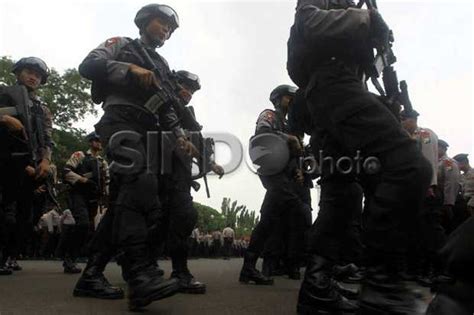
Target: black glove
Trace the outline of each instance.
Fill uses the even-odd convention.
[[[389,41],[390,34],[390,30],[388,26],[380,14],[376,9],[370,9],[370,28],[371,38],[376,48],[380,48],[388,45]]]

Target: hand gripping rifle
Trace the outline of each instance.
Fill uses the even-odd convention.
[[[15,152],[11,153],[13,158],[28,159],[30,165],[36,168],[38,160],[38,148],[45,146],[43,135],[43,116],[33,114],[32,110],[34,105],[30,98],[26,87],[22,85],[13,85],[15,86],[2,87],[0,93],[8,96],[16,106],[5,107],[0,104],[0,115],[8,115],[17,117],[20,120],[24,127],[23,134],[23,138],[15,137],[16,140],[22,143],[26,146],[26,151]],[[45,185],[47,194],[50,200],[59,208],[60,208],[59,202],[57,201],[51,181],[51,174],[41,183]],[[33,118],[35,121],[35,129],[33,129]]]
[[[403,105],[405,112],[413,111],[410,99],[409,98],[407,85],[406,81],[399,82],[398,79],[397,74],[393,66],[397,59],[392,49],[394,38],[392,30],[389,30],[389,34],[388,41],[380,47],[377,47],[375,57],[372,48],[370,50],[373,62],[366,67],[364,75],[364,83],[370,78],[372,83],[379,93],[385,100],[391,108],[393,107],[399,110],[394,113],[398,119],[399,116],[400,105]],[[359,9],[365,4],[369,10],[376,9],[378,10],[376,0],[360,0],[357,6]],[[379,81],[380,76],[382,76],[383,88]]]
[[[16,152],[12,153],[12,157],[27,157],[32,161],[34,166],[38,158],[37,154],[38,146],[37,139],[35,135],[35,131],[33,129],[32,118],[32,114],[31,110],[33,106],[32,102],[28,94],[26,87],[21,85],[13,85],[15,86],[3,87],[2,86],[1,93],[9,96],[15,105],[10,107],[0,107],[0,115],[8,115],[17,117],[20,120],[24,127],[23,134],[23,138],[15,138],[19,141],[25,144],[27,149],[26,152]]]
[[[180,123],[187,131],[198,134],[200,151],[200,156],[197,162],[192,162],[198,165],[199,173],[191,178],[194,181],[202,177],[205,183],[207,196],[210,197],[206,174],[210,171],[210,163],[209,158],[213,151],[214,142],[208,138],[204,138],[201,133],[202,127],[197,121],[192,106],[186,106],[178,95],[182,89],[175,71],[162,71],[155,63],[144,47],[136,40],[133,43],[133,47],[138,54],[143,60],[147,68],[154,72],[156,78],[159,82],[159,85],[151,98],[146,102],[145,107],[152,113],[157,114],[160,108],[164,106],[173,106],[178,115],[178,119],[175,124]],[[192,186],[196,191],[201,187],[197,182],[193,182]]]

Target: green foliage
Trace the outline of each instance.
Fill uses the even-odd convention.
[[[223,230],[228,224],[236,231],[236,237],[249,236],[254,227],[258,222],[258,217],[256,217],[255,212],[247,209],[246,206],[238,205],[237,201],[231,202],[231,198],[224,198],[222,202],[221,212],[218,211],[210,207],[194,202],[194,205],[198,212],[198,221],[197,225],[201,231],[211,232],[217,230]]]
[[[221,209],[223,215],[225,216],[226,220],[225,224],[231,226],[235,230],[237,237],[248,236],[252,233],[251,232],[258,222],[258,218],[253,210],[248,209],[243,205],[237,205],[237,201],[231,202],[231,198],[224,198],[222,202]]]
[[[197,225],[201,231],[210,232],[217,230],[221,230],[225,227],[225,223],[224,218],[221,213],[215,209],[205,205],[199,204],[201,203],[193,202],[194,206],[197,210],[198,214],[198,220]]]

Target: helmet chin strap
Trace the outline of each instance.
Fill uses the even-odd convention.
[[[145,39],[146,44],[150,45],[151,46],[154,48],[158,48],[163,46],[164,43],[165,42],[160,39],[154,39],[145,32],[143,32],[142,39]]]

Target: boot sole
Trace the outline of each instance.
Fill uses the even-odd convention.
[[[297,314],[300,315],[354,315],[356,311],[352,312],[345,311],[339,310],[320,310],[313,308],[315,307],[299,305],[297,307]],[[369,315],[367,314],[363,313],[365,314],[363,315]]]
[[[270,281],[260,282],[262,281],[256,281],[250,278],[246,277],[244,277],[240,276],[239,281],[240,283],[245,284],[250,284],[250,282],[256,283],[254,284],[257,285],[273,285],[274,283],[273,279]]]
[[[180,288],[179,291],[180,293],[187,294],[205,294],[206,292],[206,288],[193,288],[195,289],[187,288]]]
[[[145,297],[134,298],[129,300],[129,310],[133,312],[138,312],[142,311],[142,308],[150,304],[154,301],[160,300],[174,295],[179,292],[180,288],[177,281],[163,287],[159,290],[156,291]]]
[[[122,299],[124,298],[124,293],[118,293],[115,295],[103,295],[93,292],[88,291],[86,290],[74,289],[73,294],[73,296],[78,297],[85,297],[101,299],[109,300]]]

